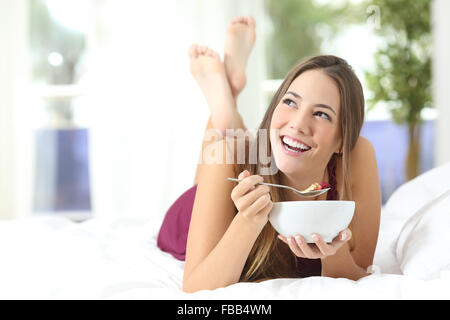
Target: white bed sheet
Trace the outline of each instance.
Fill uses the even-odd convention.
[[[255,283],[240,283],[224,288],[213,290],[205,290],[192,294],[182,293],[181,286],[184,263],[161,251],[156,246],[156,239],[160,221],[117,220],[113,221],[94,219],[81,223],[75,223],[61,217],[42,217],[0,222],[0,299],[344,299],[351,298],[355,299],[450,298],[450,274],[443,272],[440,278],[432,281],[424,281],[402,275],[392,249],[392,245],[403,223],[382,214],[382,219],[379,240],[374,263],[375,273],[358,281],[320,277],[301,279],[278,279]]]

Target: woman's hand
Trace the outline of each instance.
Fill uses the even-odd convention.
[[[231,198],[239,212],[246,220],[263,227],[267,222],[269,213],[273,206],[273,202],[271,201],[270,190],[269,186],[261,185],[256,186],[258,183],[263,182],[263,178],[258,175],[252,175],[251,177],[249,172],[246,170],[239,174],[239,179],[243,179],[234,187],[231,193]]]
[[[334,255],[345,243],[351,239],[352,235],[350,229],[346,229],[333,239],[332,243],[326,243],[318,234],[313,234],[312,237],[314,244],[306,243],[305,239],[301,235],[297,235],[294,237],[285,237],[281,235],[278,235],[278,238],[287,244],[295,255],[302,258],[316,259],[320,258],[321,259],[330,256]]]

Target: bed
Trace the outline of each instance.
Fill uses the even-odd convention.
[[[20,219],[0,222],[0,299],[356,299],[450,299],[450,162],[425,173],[400,187],[391,197],[382,210],[379,238],[371,275],[357,281],[319,277],[300,279],[277,279],[256,283],[241,283],[214,290],[204,290],[191,294],[184,293],[181,289],[184,263],[157,249],[156,240],[162,216],[146,220],[127,219],[109,220],[94,218],[78,224],[66,218],[49,216]]]

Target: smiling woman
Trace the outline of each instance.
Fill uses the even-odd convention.
[[[358,279],[366,275],[365,271],[372,263],[377,240],[381,199],[374,151],[369,141],[359,136],[364,118],[364,97],[360,82],[347,62],[335,56],[315,56],[293,67],[275,94],[258,129],[257,138],[233,136],[233,129],[246,129],[235,107],[237,96],[232,87],[230,72],[243,72],[246,63],[239,63],[238,70],[223,65],[217,53],[206,47],[192,46],[190,52],[192,74],[207,98],[211,113],[205,137],[210,137],[209,130],[227,134],[227,139],[216,141],[205,140],[202,147],[207,150],[213,144],[215,152],[222,155],[216,163],[199,164],[193,187],[176,201],[167,214],[158,238],[160,248],[182,258],[186,249],[183,289],[188,292],[221,287],[241,281],[258,281],[282,277],[332,276]],[[341,231],[331,243],[326,243],[319,234],[279,238],[267,219],[275,201],[303,201],[304,199],[282,189],[258,184],[263,181],[291,186],[301,190],[320,180],[331,185],[330,191],[313,200],[353,200],[356,204],[354,217],[348,229]],[[239,36],[243,40],[247,32],[254,32],[254,22],[249,16],[232,20],[227,35],[229,41]],[[276,171],[266,172],[267,163],[251,161],[251,152],[256,147],[259,154],[270,155],[276,165]],[[243,139],[245,147],[245,161],[229,162],[230,153]],[[225,178],[238,176],[240,181],[236,186]],[[237,49],[228,56],[248,56]],[[185,230],[189,230],[187,244],[182,241]],[[269,133],[271,139],[261,140],[259,136]],[[306,243],[305,236],[315,239],[313,244]],[[173,242],[182,251],[174,252]],[[192,205],[192,210],[182,210]]]
[[[271,144],[268,148],[269,153],[273,152],[278,170],[278,174],[264,176],[264,180],[273,183],[288,185],[301,190],[314,181],[328,181],[330,174],[337,178],[335,199],[348,200],[354,199],[352,192],[355,184],[350,181],[351,161],[351,154],[357,143],[366,144],[359,136],[364,116],[364,99],[361,85],[348,64],[342,59],[332,56],[317,56],[299,64],[291,70],[273,98],[259,129],[271,129]],[[273,277],[275,273],[271,271],[269,262],[270,252],[274,254],[278,250],[274,240],[275,234],[269,223],[263,229],[250,254],[249,260],[262,261],[253,265],[264,264],[267,270],[257,270],[250,265],[248,274],[254,273],[250,279],[256,276],[267,278]],[[283,141],[286,134],[311,148],[296,154],[286,152]],[[304,199],[289,193],[283,193],[274,188],[270,193],[272,201],[300,201]],[[358,215],[357,212],[350,226],[353,236],[349,243],[352,250],[356,248],[358,232],[357,223]],[[259,170],[258,165],[242,165],[236,172],[246,169],[252,174],[258,174]],[[372,232],[376,236],[370,240],[371,244],[365,250],[374,252],[377,229]],[[285,259],[284,266],[292,265],[287,255],[279,255],[278,261]],[[288,244],[293,252],[298,252],[297,241]],[[373,188],[379,189],[378,181],[374,180]],[[323,105],[332,108],[334,112],[330,112]],[[336,167],[336,172],[330,167],[331,163]],[[370,151],[366,156],[372,157]],[[328,111],[324,116],[323,109]],[[286,96],[294,99],[286,100]]]
[[[321,181],[323,174],[322,168],[326,166],[333,153],[340,153],[341,141],[339,130],[339,115],[334,110],[340,111],[340,100],[339,89],[333,80],[323,71],[314,69],[302,72],[290,85],[289,90],[282,97],[279,104],[273,109],[270,131],[279,130],[279,137],[272,135],[272,142],[277,141],[277,144],[272,143],[272,147],[278,167],[286,176],[284,183],[301,190],[307,187],[311,181]],[[278,155],[281,151],[286,151],[285,144],[279,142],[281,137],[287,136],[308,146],[303,152],[298,154],[305,158],[300,165],[297,159],[290,157],[282,157]],[[289,176],[302,171],[305,178],[301,185]],[[317,88],[317,83],[322,83],[323,87]],[[305,161],[314,158],[314,162]],[[311,176],[305,176],[305,172]],[[325,61],[325,57],[321,58]]]

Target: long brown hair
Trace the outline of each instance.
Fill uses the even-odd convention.
[[[236,176],[245,169],[249,171],[251,175],[256,174],[262,175],[266,182],[281,184],[281,176],[279,171],[273,174],[261,174],[265,166],[258,161],[250,161],[247,154],[250,149],[249,144],[255,142],[259,153],[261,148],[267,151],[268,156],[272,155],[270,139],[266,139],[266,145],[258,145],[258,133],[262,132],[269,133],[272,116],[275,109],[293,81],[302,73],[309,70],[317,69],[322,71],[335,81],[339,89],[341,110],[340,121],[340,132],[342,140],[341,152],[332,156],[341,157],[343,182],[339,191],[339,200],[352,200],[350,169],[350,153],[357,142],[364,119],[364,97],[361,84],[349,64],[343,59],[330,55],[322,55],[310,58],[298,64],[290,71],[273,97],[260,125],[257,132],[257,138],[252,142],[246,141],[246,159],[244,164],[236,164],[235,169]],[[295,268],[297,261],[296,257],[285,245],[281,245],[277,238],[277,234],[269,222],[267,223],[256,240],[247,260],[239,281],[258,281],[266,279],[282,277],[296,277]],[[285,201],[284,192],[279,188],[271,188],[270,195],[273,202]],[[355,228],[357,220],[356,214],[349,226],[353,233],[349,248],[354,249],[357,236]]]

